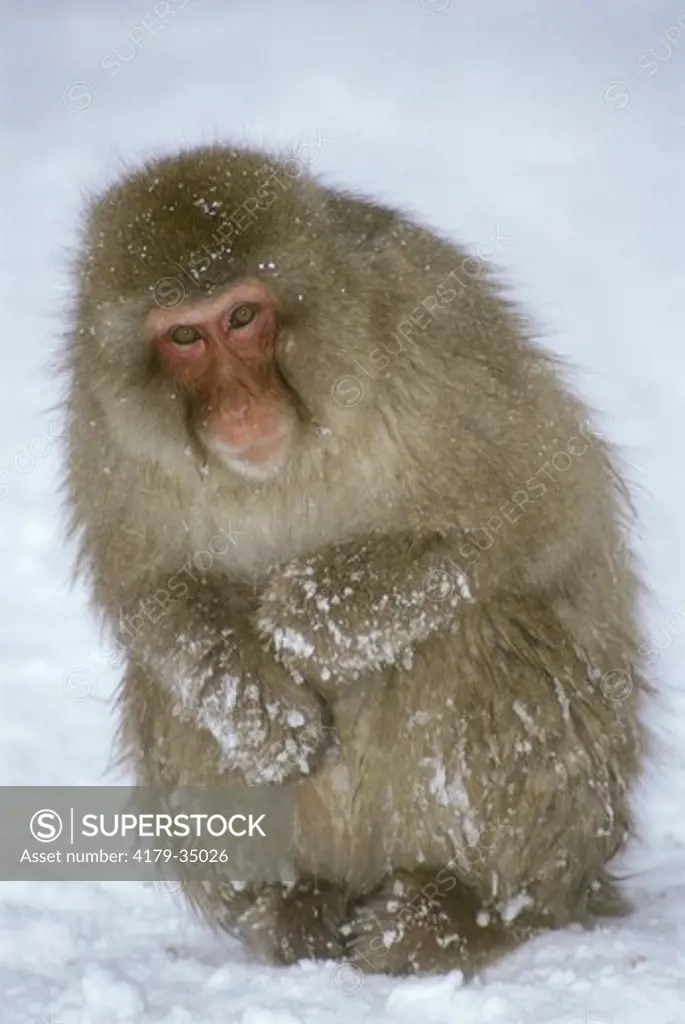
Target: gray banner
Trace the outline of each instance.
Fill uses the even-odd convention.
[[[235,881],[290,881],[294,879],[294,821],[292,791],[287,787],[186,787],[174,789],[131,787],[0,787],[0,880],[134,881],[224,879]]]

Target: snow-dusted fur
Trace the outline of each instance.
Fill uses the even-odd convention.
[[[92,204],[78,266],[79,294],[67,355],[70,507],[95,601],[127,651],[121,700],[123,744],[142,781],[287,784],[295,787],[299,887],[234,887],[221,878],[187,893],[214,920],[285,962],[308,956],[348,956],[365,969],[400,973],[485,964],[540,927],[557,926],[616,903],[606,867],[629,833],[628,790],[639,768],[642,742],[637,710],[642,683],[631,558],[620,535],[625,495],[607,449],[588,426],[586,410],[568,391],[554,362],[537,348],[526,323],[481,262],[385,207],[325,189],[266,154],[211,147],[154,162],[130,175]],[[263,482],[241,479],[201,444],[184,392],[160,373],[140,328],[164,281],[176,279],[190,300],[245,276],[263,277],[280,314],[279,367],[302,416],[302,433],[282,474]],[[230,216],[246,209],[239,231]]]

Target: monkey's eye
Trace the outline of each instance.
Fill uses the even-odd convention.
[[[228,323],[230,328],[234,329],[238,329],[246,326],[253,321],[258,311],[255,305],[248,303],[244,303],[235,307],[230,314]]]
[[[171,331],[170,336],[171,340],[176,344],[181,346],[193,344],[202,339],[202,334],[194,328],[189,326],[180,326]]]

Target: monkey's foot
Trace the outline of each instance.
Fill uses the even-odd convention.
[[[303,959],[337,959],[343,957],[344,949],[340,929],[344,919],[345,907],[345,898],[342,891],[325,882],[317,883],[313,880],[306,880],[299,883],[283,900],[276,913],[274,956],[277,961],[283,964],[292,964]]]
[[[522,927],[510,928],[484,911],[476,895],[454,879],[447,880],[456,884],[446,892],[440,892],[434,872],[396,872],[385,880],[381,888],[357,904],[343,930],[347,936],[346,958],[368,973],[378,972],[394,975],[437,973],[458,969],[468,978],[478,969],[499,958],[523,941],[532,932]]]

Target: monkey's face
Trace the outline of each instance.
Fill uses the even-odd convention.
[[[197,462],[219,472],[238,488],[296,478],[301,485],[321,476],[320,465],[369,459],[370,438],[377,448],[384,429],[381,402],[362,402],[351,412],[336,392],[336,382],[349,376],[356,355],[363,359],[380,328],[373,328],[368,276],[350,267],[348,258],[358,241],[355,231],[349,238],[331,194],[307,180],[287,176],[287,165],[255,153],[212,147],[153,162],[116,184],[91,207],[78,269],[80,292],[72,357],[84,389],[94,397],[120,450],[164,466],[169,473],[196,476]],[[87,415],[95,422],[97,409]]]
[[[257,279],[247,279],[233,285],[221,294],[168,310],[156,309],[148,314],[145,324],[148,339],[159,362],[159,371],[174,383],[186,399],[190,428],[204,447],[241,476],[254,479],[266,479],[277,474],[285,465],[302,426],[294,394],[282,378],[276,359],[278,327],[275,304],[264,284]]]

